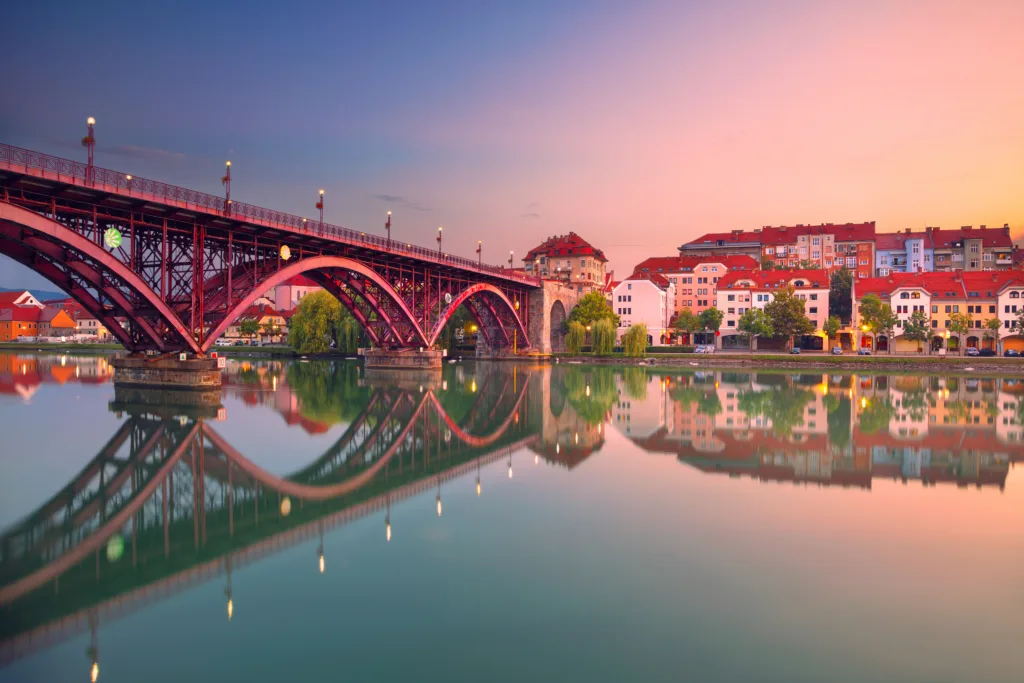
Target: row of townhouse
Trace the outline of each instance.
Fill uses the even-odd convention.
[[[906,340],[903,332],[910,317],[916,312],[924,312],[935,335],[930,346],[931,352],[946,348],[952,351],[959,350],[962,342],[967,348],[990,349],[1000,353],[1007,350],[1024,351],[1024,332],[1018,325],[1018,317],[1024,305],[1024,271],[955,271],[926,273],[893,273],[885,277],[856,280],[853,285],[853,328],[859,339],[858,346],[868,348],[875,346],[880,351],[888,351],[909,352],[923,351],[918,342]],[[891,341],[884,335],[874,335],[864,330],[861,306],[864,296],[874,294],[890,306],[899,319]],[[965,313],[971,317],[970,331],[961,342],[958,335],[950,333],[951,314]],[[997,318],[1000,322],[998,337],[986,333],[985,322]]]
[[[794,345],[809,350],[823,350],[828,341],[822,329],[829,316],[829,301],[830,275],[823,268],[810,270],[731,272],[718,282],[715,306],[724,314],[717,345],[721,348],[735,348],[746,347],[748,343],[738,328],[739,319],[750,309],[764,309],[766,305],[773,301],[777,292],[792,287],[797,298],[804,302],[804,312],[814,325],[815,333],[794,339]],[[756,340],[757,348],[782,348],[789,340],[781,339]]]
[[[709,233],[679,247],[679,255],[703,255],[716,254],[745,255],[776,268],[796,268],[808,264],[831,271],[846,267],[859,279],[899,272],[931,272],[1008,270],[1020,265],[1024,258],[1012,242],[1009,225],[998,228],[964,226],[958,229],[927,228],[917,232],[909,230],[893,233],[878,233],[874,221],[863,223],[804,225],[772,227],[768,226],[751,231],[735,230],[728,233]]]
[[[687,309],[697,314],[716,305],[716,294],[719,281],[732,272],[755,272],[759,265],[755,259],[744,255],[725,256],[652,257],[638,264],[631,275],[622,281],[611,283],[606,295],[613,310],[620,318],[620,335],[634,323],[641,322],[647,326],[650,344],[670,344],[676,335],[672,328],[672,321],[682,310]]]

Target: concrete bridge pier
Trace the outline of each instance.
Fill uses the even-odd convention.
[[[219,391],[222,382],[221,371],[218,367],[218,358],[188,358],[184,361],[178,358],[154,357],[119,357],[112,360],[111,365],[114,369],[114,388],[123,387],[158,389],[171,389],[193,391]]]
[[[528,332],[532,348],[541,353],[547,354],[564,350],[564,336],[562,328],[572,310],[576,305],[582,293],[568,285],[553,281],[542,281],[542,287],[530,292],[528,300],[529,313]]]

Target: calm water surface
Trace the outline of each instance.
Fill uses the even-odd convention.
[[[660,371],[642,368],[451,363],[440,378],[365,377],[354,362],[230,362],[224,392],[187,407],[163,394],[114,392],[105,358],[0,354],[0,681],[258,681],[323,680],[384,681],[1024,681],[1024,479],[1013,464],[1024,456],[1024,384],[1001,378]]]

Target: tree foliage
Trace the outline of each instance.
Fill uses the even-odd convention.
[[[588,325],[592,325],[598,320],[606,318],[611,319],[614,327],[619,327],[619,317],[614,311],[603,294],[597,291],[592,291],[580,298],[577,304],[570,313],[568,321],[580,323],[584,328]]]
[[[642,323],[638,323],[631,326],[622,336],[622,343],[625,355],[629,357],[642,357],[646,355],[647,341],[648,335],[646,325]]]
[[[342,337],[346,332],[347,319],[357,326],[356,338],[361,333],[358,324],[347,310],[327,291],[322,290],[303,297],[292,318],[289,327],[289,344],[300,353],[305,354],[325,353],[332,348],[342,349]]]
[[[593,353],[596,355],[604,355],[611,354],[614,349],[616,341],[616,330],[611,319],[603,318],[594,323],[591,330]]]
[[[836,316],[830,315],[823,326],[823,330],[827,335],[830,340],[836,338],[842,326],[841,320]]]
[[[737,408],[750,417],[762,416],[769,420],[775,433],[780,436],[789,436],[794,428],[804,424],[804,408],[814,397],[813,391],[789,386],[784,386],[770,391],[745,390],[740,392],[737,398]]]
[[[967,334],[970,332],[973,321],[972,316],[966,313],[954,312],[949,315],[949,330],[952,334],[956,334],[958,339],[958,346],[962,356],[964,352],[964,344],[963,335]]]
[[[762,309],[748,309],[740,318],[737,324],[737,329],[742,333],[748,336],[751,352],[753,349],[754,340],[759,337],[772,337],[774,333],[774,328],[770,318]]]
[[[998,318],[989,318],[984,323],[984,336],[991,339],[998,340],[999,334],[1002,324]]]
[[[880,334],[887,336],[889,352],[893,351],[892,334],[899,320],[898,316],[893,312],[889,304],[885,303],[875,294],[868,294],[861,301],[860,319],[862,326],[866,326],[868,331],[876,336]]]
[[[773,330],[773,337],[786,339],[787,348],[792,346],[793,336],[809,334],[815,330],[814,325],[806,315],[804,301],[797,297],[792,285],[784,289],[776,291],[773,300],[765,305],[765,312],[770,320]]]
[[[579,354],[586,339],[586,331],[583,325],[577,321],[570,321],[568,324],[568,330],[565,336],[565,346],[568,353],[575,355]]]
[[[832,274],[830,282],[829,303],[829,312],[842,320],[850,320],[852,316],[852,287],[853,277],[851,272],[845,266]]]
[[[683,308],[676,316],[672,324],[674,328],[691,334],[700,331],[702,327],[699,317],[688,308]]]
[[[760,266],[763,271],[773,271],[776,267],[776,263],[774,259],[766,257],[761,259],[761,266]]]
[[[698,317],[702,329],[707,331],[714,332],[720,329],[724,316],[723,312],[714,307],[703,309]]]
[[[924,311],[914,311],[909,318],[904,324],[903,331],[904,338],[908,340],[926,344],[930,341],[933,333],[928,316]]]
[[[260,324],[256,319],[248,318],[239,322],[239,331],[242,336],[248,338],[256,336],[260,330]]]

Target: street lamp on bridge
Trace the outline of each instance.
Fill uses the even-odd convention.
[[[476,251],[478,255],[478,266],[482,266],[482,240],[478,240],[478,245]]]
[[[386,225],[385,225],[387,236],[387,247],[390,251],[391,243],[391,237],[390,233],[391,229],[391,211],[387,211],[387,216]]]
[[[91,116],[87,118],[87,134],[82,140],[82,144],[87,150],[87,157],[86,182],[93,185],[95,184],[95,172],[94,159],[95,143],[94,126],[96,122],[95,118]]]
[[[324,208],[324,190],[320,188],[319,193],[319,199],[316,205],[316,208],[319,209],[320,217],[320,222],[319,226],[320,234],[322,235],[324,231],[324,220],[323,216]]]
[[[438,244],[438,253],[439,259],[442,255],[442,233],[443,229],[440,225],[438,228],[438,232],[436,240]]]
[[[511,268],[512,270],[514,261],[513,257],[514,251],[510,250],[509,264],[510,270]]]
[[[230,196],[231,186],[231,167],[232,163],[229,159],[226,163],[226,172],[222,179],[222,183],[225,188],[225,215],[230,215],[231,200]]]

